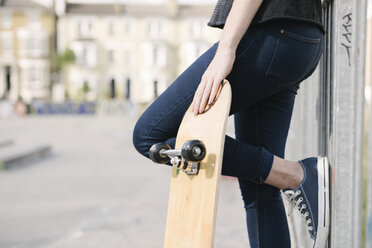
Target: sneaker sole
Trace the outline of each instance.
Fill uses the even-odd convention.
[[[316,239],[314,244],[314,248],[322,248],[326,247],[329,231],[330,212],[329,201],[329,165],[327,157],[321,157],[319,156],[317,161],[318,177],[318,225]]]

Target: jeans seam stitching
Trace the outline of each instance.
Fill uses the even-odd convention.
[[[261,179],[262,167],[266,162],[267,156],[266,152],[263,160],[259,165],[259,168],[258,183],[261,184],[264,182]],[[259,117],[257,116],[259,112],[260,111],[256,109],[256,127],[258,127],[258,129],[259,129],[260,124]],[[257,129],[257,144],[262,147],[264,147],[261,144],[260,134],[259,130],[258,131]],[[258,107],[256,108],[259,108],[259,104]]]
[[[268,75],[268,73],[272,65],[274,58],[276,54],[279,43],[282,38],[281,36],[277,41],[275,45],[275,49],[273,53],[272,57],[270,61],[270,63],[265,73],[265,74],[269,80],[270,79],[272,81]]]
[[[257,221],[256,219],[257,229],[257,243],[259,248],[260,246],[260,230],[259,219],[259,209],[258,211],[259,203],[259,189],[260,185],[261,184],[257,184],[256,187],[257,187],[256,198],[256,203],[257,201],[256,207],[257,205],[256,211]],[[258,105],[255,112],[256,116],[256,128],[259,129],[260,124],[258,116],[259,110],[259,105]],[[259,130],[255,130],[257,131],[257,144],[260,145],[261,145],[260,140],[260,134]],[[261,173],[262,163],[259,168],[259,183],[260,183],[261,179]],[[266,155],[264,159],[265,161],[266,157]]]
[[[144,146],[148,147],[148,139],[150,135],[153,130],[158,124],[161,121],[165,118],[172,112],[177,108],[188,100],[192,97],[193,97],[193,93],[192,95],[184,99],[184,101],[182,101],[173,108],[170,110],[154,124],[147,134],[146,137],[146,141]]]
[[[317,49],[312,59],[313,62],[312,63],[307,69],[308,70],[314,66],[316,61],[317,61],[316,59],[318,56],[320,60],[321,53],[319,53],[320,51],[320,44],[321,44],[319,41],[317,48]],[[306,74],[305,72],[299,80],[303,81],[302,80],[302,78],[306,76],[305,75],[309,72],[306,72]]]
[[[304,42],[311,43],[318,43],[320,40],[320,38],[309,38],[290,32],[288,32],[288,31],[284,29],[284,34],[288,37],[293,38],[291,39],[296,39]]]
[[[260,211],[258,211],[259,205],[259,185],[256,185],[256,204],[257,202],[256,207],[256,218],[257,234],[257,243],[259,248],[260,246],[259,231],[260,231],[259,228],[260,230],[259,223],[259,216],[258,212]]]
[[[266,162],[267,157],[267,153],[265,151],[265,155],[263,160],[261,164],[260,162],[259,173],[259,184],[262,184],[263,182],[261,176],[262,171],[262,167]]]

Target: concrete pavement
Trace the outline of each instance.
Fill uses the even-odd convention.
[[[7,171],[0,171],[0,247],[21,248],[103,247],[108,248],[124,247],[143,248],[162,247],[165,227],[170,175],[170,167],[155,164],[135,151],[131,141],[134,121],[118,117],[72,116],[32,116],[28,118],[1,120],[0,131],[2,140],[13,140],[25,142],[34,142],[50,144],[53,148],[51,156],[42,161],[36,162],[29,166]],[[224,178],[221,187],[215,241],[215,248],[240,248],[249,246],[245,223],[244,209],[236,180]],[[231,118],[229,132],[231,132]]]

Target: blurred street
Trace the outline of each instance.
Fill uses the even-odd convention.
[[[132,130],[135,122],[121,117],[75,116],[30,116],[25,118],[1,119],[0,132],[2,140],[12,139],[15,143],[30,144],[49,144],[51,148],[51,156],[37,162],[13,169],[0,171],[0,248],[58,248],[67,247],[72,248],[97,247],[113,248],[120,247],[143,248],[162,247],[164,235],[171,168],[153,163],[135,150],[132,144]],[[230,178],[222,178],[216,231],[215,248],[237,248],[248,247],[248,236],[246,231],[244,210],[237,181]],[[231,133],[231,118],[229,127]]]

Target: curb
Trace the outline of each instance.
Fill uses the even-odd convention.
[[[0,148],[12,145],[13,144],[13,140],[9,139],[10,140],[0,140]]]
[[[0,170],[10,169],[13,168],[18,167],[27,163],[28,163],[40,160],[50,155],[51,153],[51,146],[49,145],[42,145],[44,146],[39,146],[27,149],[24,150],[16,153],[9,156],[0,158]]]

